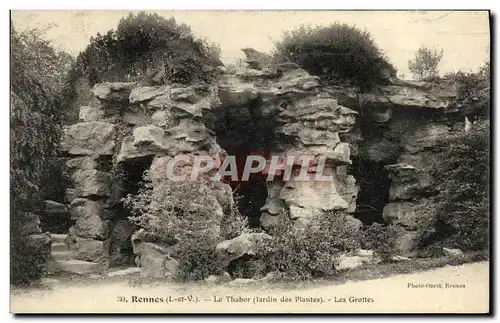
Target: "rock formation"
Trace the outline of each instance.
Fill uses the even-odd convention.
[[[380,215],[387,221],[403,226],[408,234],[402,241],[405,251],[411,249],[411,237],[418,226],[417,209],[432,193],[432,180],[427,169],[431,166],[436,139],[446,135],[453,115],[460,111],[456,104],[457,92],[453,83],[398,82],[380,88],[371,94],[361,93],[357,88],[321,85],[320,80],[294,64],[264,65],[259,60],[254,68],[228,68],[221,73],[217,84],[210,87],[175,85],[142,86],[136,83],[97,83],[92,90],[98,104],[83,106],[80,111],[81,122],[65,127],[62,148],[67,159],[66,166],[73,185],[65,189],[72,225],[67,239],[75,259],[110,265],[114,265],[130,261],[132,249],[144,276],[169,277],[175,275],[179,261],[169,248],[145,239],[142,230],[133,234],[120,198],[137,192],[124,182],[140,182],[144,171],[150,170],[153,191],[169,183],[170,179],[165,176],[167,163],[177,155],[197,156],[208,155],[222,161],[230,153],[260,154],[269,160],[273,157],[294,158],[294,167],[288,180],[283,171],[275,173],[274,180],[266,181],[267,197],[260,207],[259,225],[268,229],[284,218],[289,219],[299,228],[313,217],[324,216],[335,210],[352,213],[353,228],[361,227],[360,216],[356,216],[359,187],[354,176],[352,157],[381,165],[389,177],[390,183]],[[219,181],[206,189],[200,177],[197,187],[211,199],[212,215],[202,220],[195,231],[211,232],[215,239],[219,239],[220,222],[228,205],[233,204],[232,189],[228,184]],[[219,244],[217,251],[229,262],[251,252],[250,240],[242,236]],[[300,157],[312,157],[306,176],[311,176],[320,166],[324,166],[324,175],[333,176],[331,181],[300,181]],[[250,132],[239,129],[229,135],[226,126],[243,124],[250,120],[259,127]],[[190,173],[193,167],[192,161],[175,166],[176,174]],[[126,170],[123,178],[115,178],[114,169],[118,166]],[[271,175],[264,170],[260,175],[266,178]],[[236,248],[233,255],[228,253],[230,248]]]

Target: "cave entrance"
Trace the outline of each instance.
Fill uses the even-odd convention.
[[[375,222],[383,223],[383,209],[386,204],[389,203],[389,192],[391,182],[386,169],[383,167],[387,164],[384,162],[377,162],[360,158],[359,157],[355,159],[354,158],[352,167],[354,171],[354,175],[359,186],[359,192],[357,198],[357,207],[355,213],[355,217],[362,221],[364,225],[369,225]]]
[[[267,157],[273,150],[273,144],[275,136],[277,124],[275,116],[269,114],[264,116],[262,110],[262,101],[258,98],[245,104],[236,106],[223,105],[218,109],[213,129],[216,132],[218,144],[226,151],[228,155],[235,156],[238,172],[239,179],[241,179],[247,156],[256,155]],[[267,190],[266,175],[260,174],[251,174],[248,181],[231,181],[229,178],[224,180],[230,185],[233,190],[236,204],[241,214],[247,218],[250,227],[258,227],[260,224],[260,208],[263,207],[267,198]]]
[[[128,217],[132,215],[129,209],[124,206],[123,201],[121,201],[112,206],[112,220],[114,224],[110,244],[110,265],[114,267],[123,266],[135,266],[135,255],[133,251],[132,242],[131,238],[133,233],[133,229],[129,221]],[[149,169],[153,160],[153,156],[145,156],[121,163],[122,177],[120,180],[120,195],[125,197],[129,194],[137,194],[143,183],[143,178],[145,171]]]

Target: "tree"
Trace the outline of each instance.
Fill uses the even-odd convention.
[[[416,52],[413,59],[408,61],[408,67],[413,76],[414,80],[424,80],[433,77],[437,76],[439,72],[438,67],[443,55],[443,50],[439,51],[433,51],[425,46],[421,46]]]
[[[43,260],[22,232],[22,227],[26,223],[29,212],[39,210],[46,193],[57,184],[49,180],[48,172],[52,169],[53,158],[57,153],[61,133],[62,119],[62,112],[60,108],[60,94],[65,82],[64,78],[73,62],[71,57],[65,53],[54,49],[49,42],[43,39],[41,33],[37,30],[16,31],[11,24],[11,57],[10,120],[10,167],[11,189],[11,279],[13,283],[27,283],[39,276]]]

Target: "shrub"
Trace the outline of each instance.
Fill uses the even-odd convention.
[[[465,73],[461,72],[448,74],[447,77],[456,81],[458,85],[458,94],[457,103],[461,106],[467,107],[472,113],[479,115],[489,115],[490,103],[490,81],[489,62],[486,62],[479,70],[477,73]]]
[[[363,87],[368,87],[382,82],[386,82],[389,77],[396,75],[396,69],[382,53],[368,32],[346,24],[335,23],[328,26],[304,26],[284,34],[283,39],[275,43],[275,48],[273,54],[275,60],[292,62],[299,65],[310,73],[321,77],[326,80],[333,80],[350,81]]]
[[[413,76],[414,80],[424,80],[433,77],[438,76],[439,72],[438,67],[443,55],[443,51],[433,51],[426,47],[424,45],[418,49],[413,58],[413,59],[408,61],[408,67]]]
[[[335,274],[336,260],[341,253],[359,248],[359,237],[353,227],[351,216],[337,212],[333,212],[325,216],[311,221],[302,229],[295,229],[290,220],[285,220],[269,232],[274,238],[264,244],[263,257],[268,271],[277,271],[283,273],[284,277],[291,279],[307,279],[315,277],[331,276]]]
[[[158,77],[157,81],[165,83],[170,82],[186,84],[199,83],[203,84],[213,82],[215,67],[222,64],[219,59],[220,51],[219,46],[203,39],[195,37],[188,26],[184,24],[178,24],[173,18],[167,19],[162,17],[155,13],[140,12],[136,14],[130,14],[120,20],[116,29],[109,30],[105,35],[99,33],[90,39],[90,44],[78,55],[75,65],[68,78],[68,87],[66,91],[66,110],[76,110],[81,104],[89,104],[83,101],[89,97],[85,96],[96,83],[148,80],[152,79],[154,75]],[[80,94],[81,86],[88,85],[85,92]],[[78,115],[73,111],[73,117]]]
[[[239,196],[235,195],[234,197],[234,203],[230,206],[228,211],[226,211],[221,223],[221,235],[225,240],[229,240],[239,236],[248,225],[248,219],[242,215],[238,207]]]
[[[381,258],[382,262],[389,262],[391,258],[401,252],[398,247],[398,238],[405,232],[402,228],[396,225],[385,225],[375,222],[365,228],[362,233],[362,239],[365,249],[372,250]]]
[[[423,254],[438,250],[443,246],[450,248],[459,248],[466,251],[473,251],[487,249],[489,245],[489,140],[489,123],[481,122],[475,124],[469,133],[461,132],[443,138],[440,142],[441,151],[432,166],[432,174],[436,180],[436,188],[439,194],[431,199],[425,211],[425,220],[418,236],[419,247]]]
[[[169,181],[158,183],[153,187],[150,177],[150,173],[146,172],[144,178],[144,187],[140,189],[138,195],[128,195],[124,203],[134,213],[130,218],[137,228],[143,228],[146,232],[143,240],[171,247],[173,256],[180,261],[178,280],[202,279],[210,274],[221,272],[215,254],[215,247],[220,240],[218,216],[222,216],[217,209],[218,203],[210,188],[211,183],[186,181],[177,182]]]
[[[172,72],[173,82],[188,83],[199,81],[210,82],[209,74],[203,71],[204,65],[216,66],[220,64],[219,57],[220,51],[216,45],[195,37],[188,26],[184,24],[177,24],[173,18],[166,19],[155,13],[151,14],[140,12],[136,15],[131,13],[126,17],[120,20],[116,30],[110,30],[105,34],[92,37],[89,46],[78,56],[76,69],[88,77],[91,85],[105,81],[122,81],[127,78],[144,75],[148,72],[165,66],[170,69],[180,69]]]
[[[64,76],[72,62],[70,56],[53,48],[48,41],[44,40],[41,33],[36,30],[17,31],[11,26],[11,58],[10,120],[11,124],[10,133],[11,225],[11,283],[28,283],[41,276],[41,265],[44,261],[38,248],[30,243],[22,230],[28,220],[25,216],[26,212],[37,212],[41,207],[41,202],[52,192],[57,192],[57,183],[50,181],[50,175],[54,170],[53,158],[57,153],[61,132],[62,114],[60,110],[60,95],[64,82]]]

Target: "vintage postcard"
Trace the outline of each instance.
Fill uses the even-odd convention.
[[[422,313],[490,314],[490,11],[130,11],[12,10],[10,14],[10,176],[11,180],[10,309],[12,313]]]

